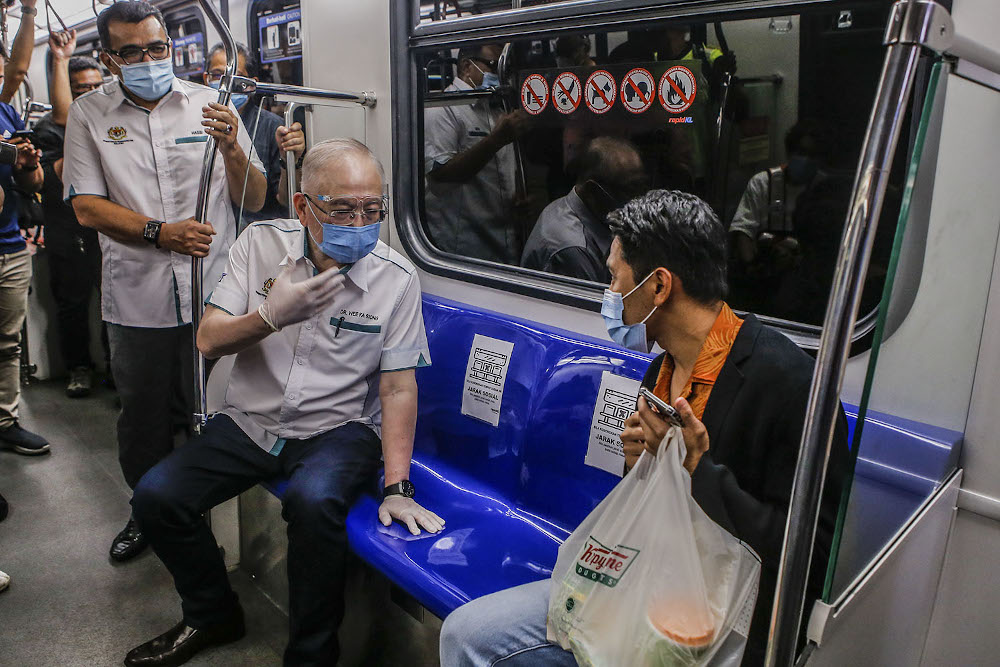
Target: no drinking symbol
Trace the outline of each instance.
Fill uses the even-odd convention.
[[[605,70],[598,70],[590,75],[585,86],[585,103],[592,112],[599,114],[605,113],[611,109],[615,100],[617,88],[614,78]]]
[[[544,77],[538,74],[531,74],[523,81],[521,92],[521,102],[524,110],[533,115],[540,114],[545,108],[549,99],[549,87]]]

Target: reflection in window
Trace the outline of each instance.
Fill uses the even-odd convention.
[[[423,222],[429,239],[440,251],[601,283],[608,281],[603,263],[611,240],[603,220],[609,211],[651,187],[693,192],[710,203],[730,232],[730,301],[735,308],[814,325],[822,323],[867,114],[874,96],[882,55],[878,26],[885,24],[884,7],[850,26],[838,26],[836,12],[712,24],[675,23],[632,32],[592,32],[420,52],[418,57],[423,103],[424,156]],[[862,303],[862,313],[868,313],[878,302],[899,203],[891,185]],[[846,114],[844,95],[856,111]]]

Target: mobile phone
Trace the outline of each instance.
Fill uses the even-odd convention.
[[[680,427],[684,427],[678,411],[655,395],[645,387],[640,388],[640,394],[645,398],[652,409],[672,425]]]
[[[35,133],[31,130],[24,129],[26,130],[18,130],[13,133],[12,138],[24,138],[32,141],[35,137]]]

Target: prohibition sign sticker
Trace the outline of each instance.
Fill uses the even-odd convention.
[[[521,103],[525,111],[533,115],[539,115],[545,108],[549,99],[549,87],[544,77],[538,74],[531,74],[524,80],[521,90]]]
[[[697,91],[697,82],[691,70],[686,67],[678,65],[670,68],[661,76],[658,88],[659,101],[668,112],[677,114],[686,111],[694,102]]]
[[[569,114],[575,111],[583,98],[583,89],[579,79],[573,72],[565,72],[557,76],[552,87],[553,104],[558,111],[563,114]]]
[[[637,114],[645,112],[651,105],[655,96],[655,86],[652,74],[644,68],[634,68],[623,79],[621,87],[621,95],[623,104],[628,111]]]
[[[616,82],[610,73],[605,70],[597,70],[588,77],[584,90],[586,106],[593,112],[599,114],[605,113],[611,109],[615,100],[617,89]]]

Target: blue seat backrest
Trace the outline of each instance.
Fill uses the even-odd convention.
[[[482,310],[436,297],[425,296],[423,311],[433,365],[418,370],[419,408],[414,459],[427,455],[484,482],[527,512],[533,512],[560,526],[575,526],[611,489],[620,477],[584,464],[593,412],[603,371],[640,380],[651,357],[616,348],[612,343],[583,337],[575,333]],[[508,371],[498,427],[461,414],[462,394],[469,355],[476,333],[513,343],[514,348]]]

